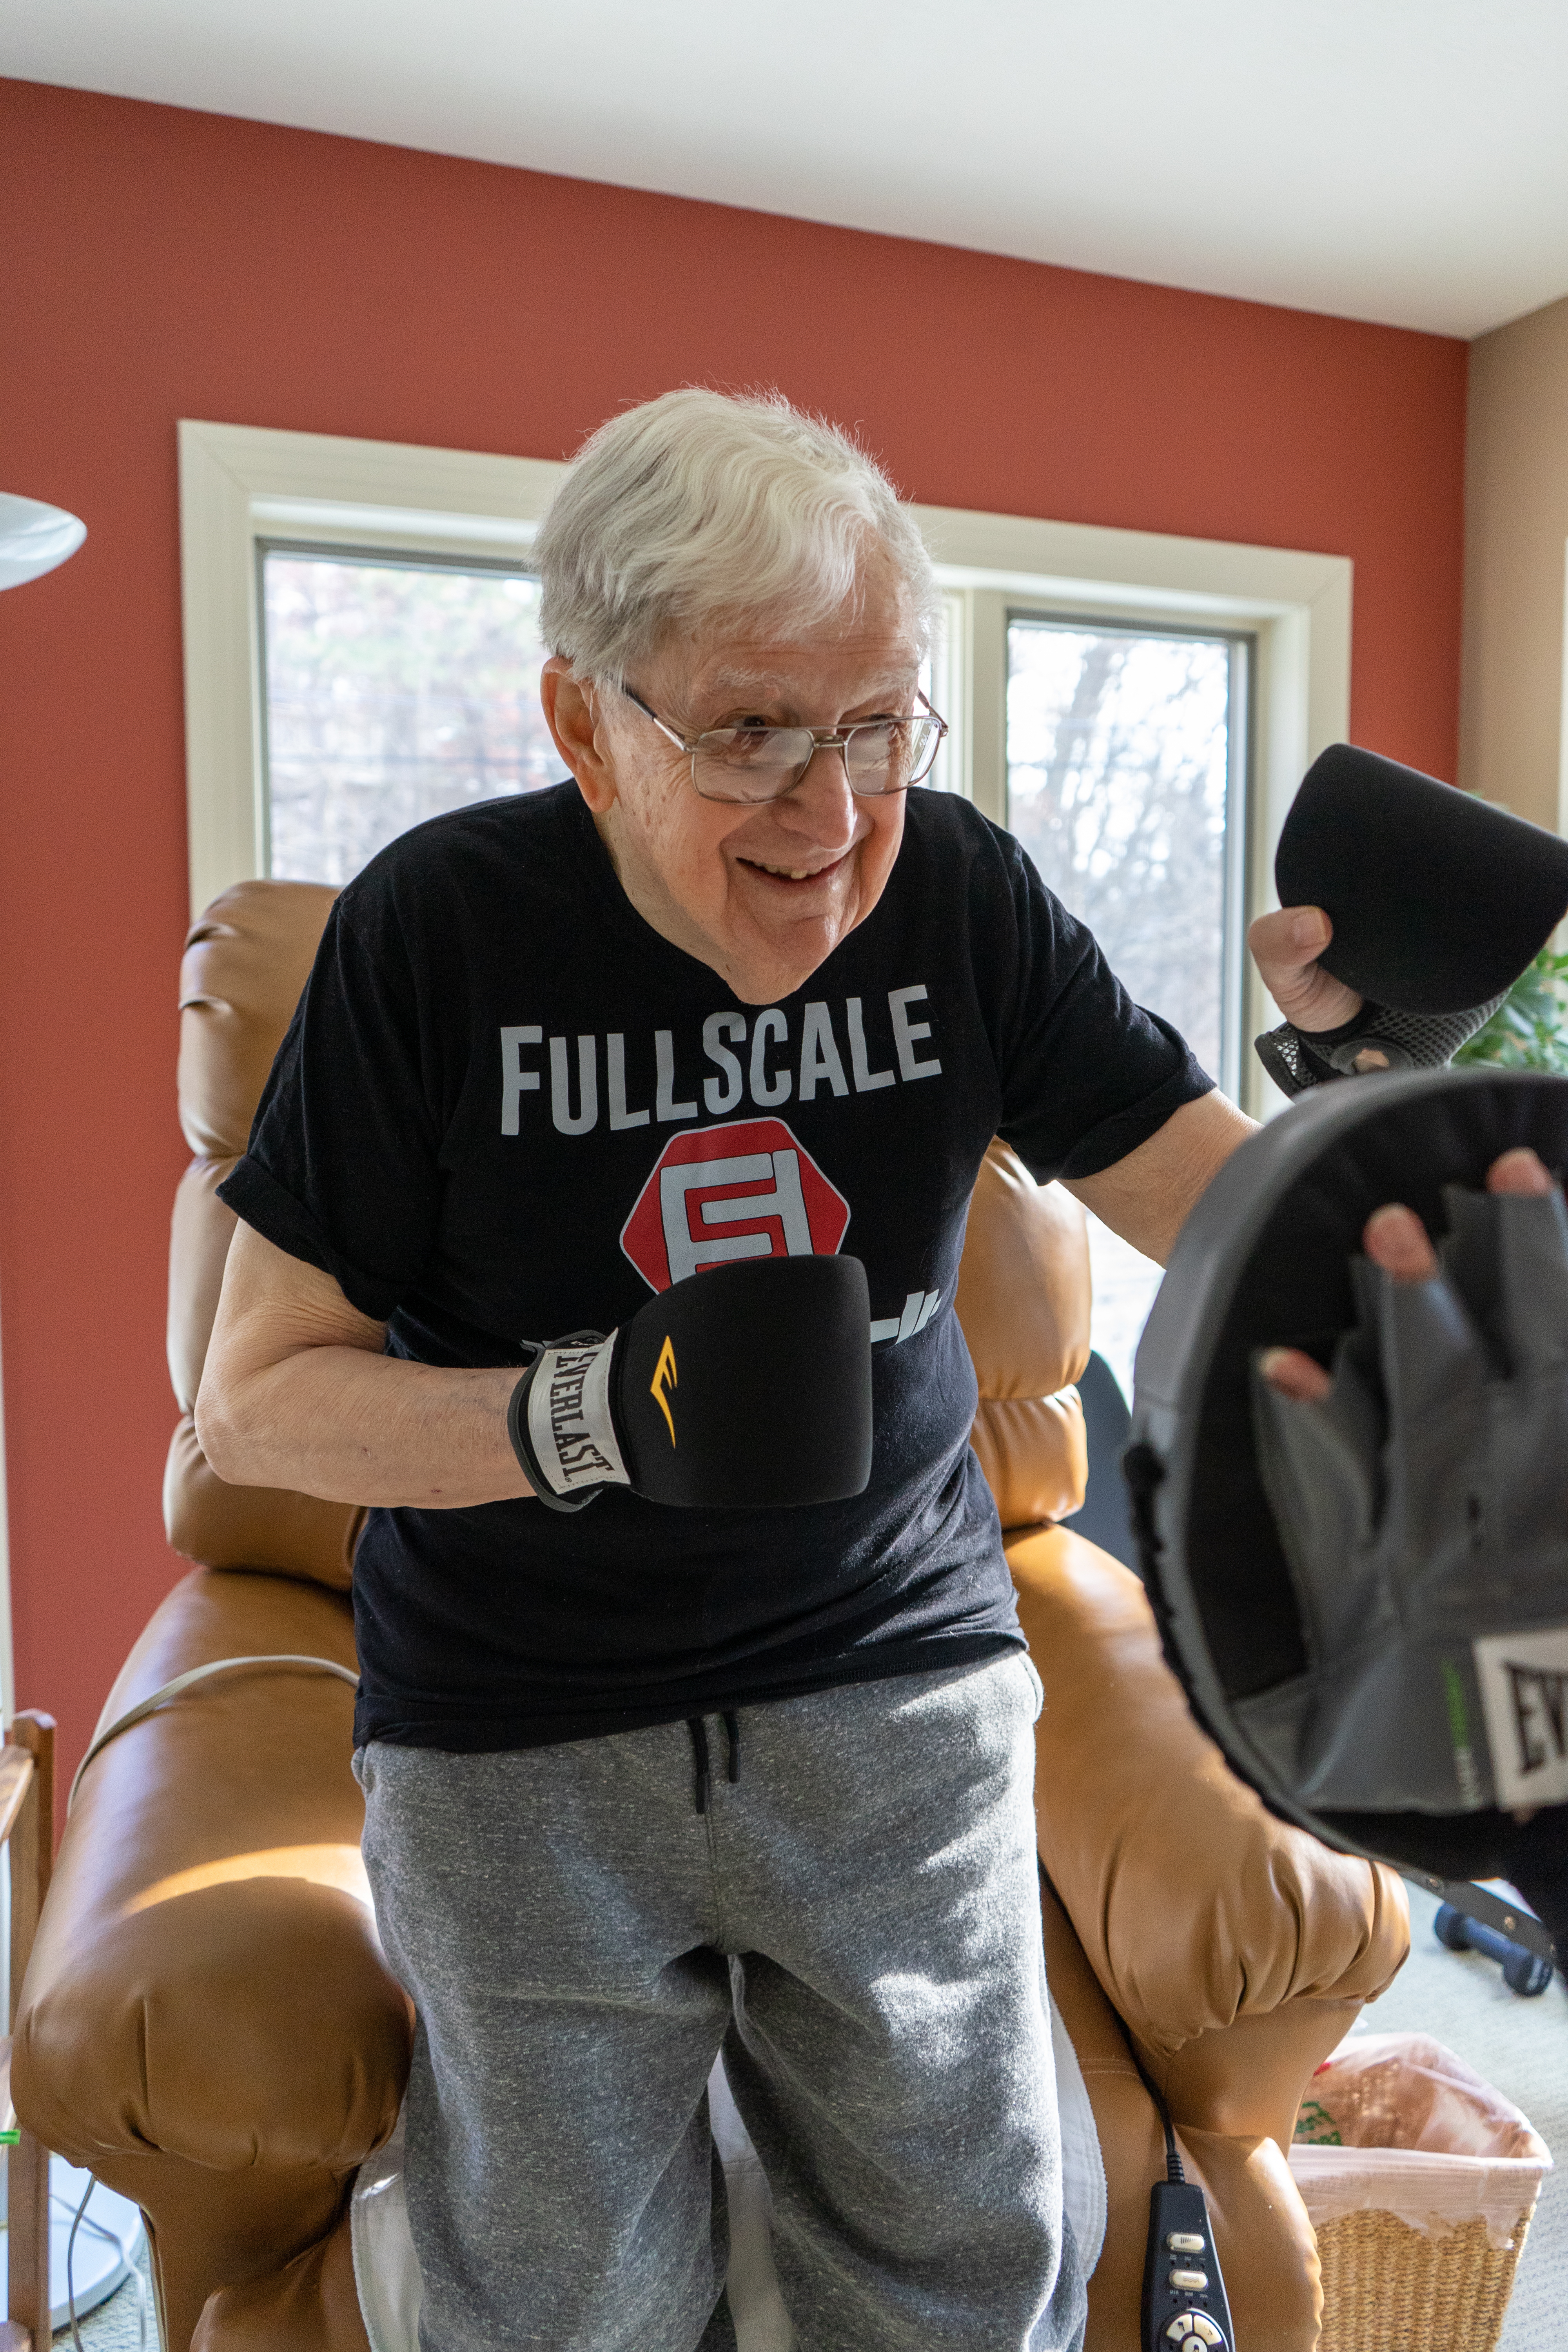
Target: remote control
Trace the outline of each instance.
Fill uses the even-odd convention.
[[[1142,2352],[1233,2352],[1230,2314],[1214,2246],[1203,2191],[1195,2184],[1165,2182],[1153,2187],[1142,2298]]]

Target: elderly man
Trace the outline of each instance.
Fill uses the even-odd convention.
[[[196,1415],[218,1475],[372,1505],[354,1573],[367,1859],[384,1948],[417,2008],[406,2177],[431,2352],[680,2352],[731,2342],[704,2084],[719,2049],[772,2185],[779,2274],[800,2342],[813,2352],[1016,2352],[1081,2342],[1084,2290],[1064,2221],[1030,1811],[1037,1682],[1019,1637],[994,1507],[967,1443],[977,1391],[952,1304],[968,1194],[993,1134],[1158,1259],[1214,1171],[1249,1130],[1167,1025],[1136,1006],[1012,840],[954,797],[914,792],[941,735],[918,688],[934,590],[919,532],[879,469],[841,435],[771,401],[682,391],[616,419],[579,455],[542,534],[546,713],[573,782],[444,816],[400,838],[342,894],[227,1198],[240,1217]],[[752,1249],[850,1250],[866,1265],[873,1320],[874,1464],[855,1500],[757,1511],[662,1508],[612,1479],[582,1511],[541,1507],[508,1430],[528,1342],[616,1327],[750,1217]],[[1328,929],[1310,914],[1270,919],[1260,940],[1275,996],[1315,1029],[1355,1006],[1311,961]],[[734,1162],[763,1156],[773,1174],[747,1195]]]

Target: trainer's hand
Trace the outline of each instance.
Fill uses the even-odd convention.
[[[1332,938],[1332,924],[1321,908],[1306,907],[1283,909],[1257,918],[1248,929],[1248,945],[1264,983],[1287,1021],[1305,1034],[1336,1029],[1360,1013],[1363,1001],[1360,994],[1322,970],[1317,960]]]
[[[1419,1283],[1430,1280],[1438,1271],[1438,1259],[1421,1220],[1406,1206],[1387,1203],[1374,1212],[1363,1227],[1363,1243],[1367,1256],[1397,1282]],[[1331,1375],[1312,1358],[1299,1349],[1281,1348],[1268,1351],[1258,1365],[1264,1378],[1281,1393],[1306,1402],[1322,1402],[1332,1392]],[[1489,1192],[1542,1196],[1553,1191],[1553,1180],[1534,1150],[1527,1147],[1509,1150],[1491,1165],[1486,1179]]]

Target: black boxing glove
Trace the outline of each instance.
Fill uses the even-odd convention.
[[[870,1474],[872,1429],[868,1287],[861,1262],[848,1256],[773,1257],[705,1270],[660,1293],[616,1332],[579,1332],[542,1346],[513,1391],[507,1419],[513,1447],[540,1500],[554,1509],[580,1509],[607,1486],[618,1486],[653,1501],[679,1507],[756,1508],[845,1500],[864,1491]]]

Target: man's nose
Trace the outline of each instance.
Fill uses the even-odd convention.
[[[810,823],[814,833],[826,833],[826,838],[848,838],[858,818],[858,804],[849,784],[845,745],[817,745],[799,782],[777,804],[782,810],[793,810]]]

